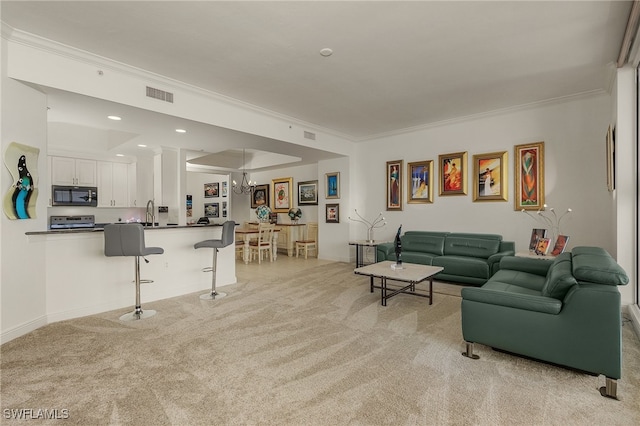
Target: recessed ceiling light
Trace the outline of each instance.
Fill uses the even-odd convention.
[[[138,144],[137,146],[142,148],[146,148],[148,146],[144,144]]]
[[[181,129],[179,128],[174,130],[178,133],[184,133],[188,132],[184,129]]]
[[[116,154],[117,157],[124,157],[124,155],[122,154]]]
[[[121,120],[121,117],[113,115],[109,115],[108,118],[112,120],[119,121]]]
[[[329,48],[324,48],[320,50],[320,54],[325,57],[328,57],[332,55],[333,54],[333,50]]]

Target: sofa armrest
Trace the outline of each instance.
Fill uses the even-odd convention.
[[[562,308],[562,302],[556,299],[542,296],[532,295],[480,288],[467,287],[462,289],[462,299],[488,304],[549,314],[558,314]]]
[[[394,243],[382,243],[378,244],[376,248],[378,261],[389,260],[395,260],[395,250]]]
[[[506,250],[494,254],[490,256],[487,260],[491,273],[491,275],[495,274],[501,267],[500,263],[502,258],[506,256],[512,256],[516,253],[512,250]]]
[[[549,269],[555,260],[548,259],[542,259],[513,256],[506,256],[500,259],[500,269],[512,270],[525,272],[546,277]]]

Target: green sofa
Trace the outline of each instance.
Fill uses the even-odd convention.
[[[508,241],[503,241],[501,235],[493,234],[460,233],[419,231],[407,231],[401,237],[402,251],[401,258],[403,262],[440,266],[444,268],[442,272],[434,276],[436,279],[478,285],[484,284],[499,268],[500,258],[515,254],[515,243]],[[393,243],[382,243],[377,246],[377,261],[396,260],[395,252]]]
[[[617,285],[626,285],[629,280],[625,272],[604,249],[597,247],[575,247],[572,251],[561,254],[553,260],[546,260],[511,256],[502,258],[500,269],[480,288],[469,287],[462,290],[461,312],[463,337],[467,345],[464,355],[476,359],[473,343],[478,343],[501,350],[568,367],[596,375],[606,375],[606,385],[599,390],[603,396],[616,398],[617,381],[621,376],[622,341],[621,332],[621,301]]]

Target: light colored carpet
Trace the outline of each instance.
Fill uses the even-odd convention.
[[[280,280],[268,275],[223,288],[228,296],[214,302],[202,301],[194,294],[143,305],[160,313],[153,318],[128,324],[117,320],[123,310],[51,324],[1,346],[2,424],[20,423],[6,418],[8,409],[68,409],[67,420],[22,422],[27,424],[254,425],[516,425],[565,425],[570,424],[627,425],[640,424],[640,343],[629,325],[624,326],[624,371],[617,387],[621,402],[602,398],[596,388],[604,384],[604,379],[497,352],[476,344],[481,360],[470,360],[459,354],[464,348],[461,334],[459,286],[437,283],[433,306],[426,299],[400,294],[381,307],[378,293],[369,293],[368,278],[352,274],[353,264],[333,263],[314,267],[295,277]]]

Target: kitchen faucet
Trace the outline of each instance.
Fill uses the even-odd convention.
[[[153,199],[151,199],[147,202],[146,209],[146,223],[148,224],[150,223],[152,227],[155,226],[155,205]],[[151,205],[151,211],[149,208]]]

